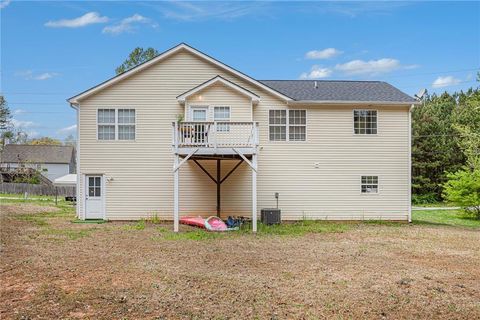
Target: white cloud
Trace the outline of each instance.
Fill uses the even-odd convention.
[[[46,80],[52,78],[58,74],[54,73],[46,72],[47,73],[43,73],[33,77],[34,80]]]
[[[323,50],[316,50],[308,51],[305,56],[308,59],[328,59],[339,55],[343,53],[344,52],[334,48],[327,48]]]
[[[11,2],[11,0],[2,0],[4,1],[0,1],[0,9],[3,9],[8,6]]]
[[[102,32],[105,33],[116,35],[126,32],[131,32],[135,30],[135,24],[147,24],[154,28],[158,27],[158,24],[150,19],[145,17],[138,14],[134,14],[133,16],[125,18],[118,24],[104,27]]]
[[[75,133],[77,129],[77,125],[75,124],[64,128],[59,129],[58,132],[60,134],[70,134]]]
[[[52,72],[47,72],[36,74],[31,70],[26,70],[24,71],[20,71],[15,73],[16,76],[24,78],[26,80],[34,80],[41,81],[50,79],[59,75],[58,73]]]
[[[21,130],[21,131],[26,133],[28,137],[34,138],[39,136],[39,132],[36,129],[40,128],[40,125],[38,123],[31,121],[17,120],[19,119],[12,118],[11,121],[12,125],[16,128]]]
[[[77,28],[87,26],[92,24],[105,23],[109,21],[109,18],[105,16],[101,16],[98,12],[89,12],[82,16],[77,18],[71,19],[63,19],[55,21],[48,21],[45,25],[46,27],[61,28]]]
[[[32,121],[28,121],[18,120],[14,118],[12,118],[11,121],[14,127],[21,128],[28,128],[35,127],[38,125]]]
[[[387,73],[401,68],[402,67],[399,60],[388,58],[382,58],[384,59],[366,61],[360,60],[353,60],[349,62],[342,64],[336,64],[335,69],[343,72],[350,75],[367,74],[373,75],[383,73]]]
[[[164,2],[161,6],[153,5],[153,7],[162,13],[167,18],[183,21],[198,21],[210,19],[225,20],[232,20],[250,15],[262,15],[264,16],[272,14],[272,9],[268,2],[250,2],[246,3],[238,2],[191,2],[178,1],[174,2]]]
[[[440,76],[432,83],[432,87],[435,88],[439,88],[457,85],[458,84],[462,81],[461,80],[453,77],[454,76],[446,76],[444,77]]]
[[[300,79],[316,79],[325,78],[329,77],[332,73],[332,70],[328,68],[323,68],[317,65],[313,65],[309,73],[305,72],[300,75]]]
[[[13,115],[17,115],[22,114],[27,112],[26,110],[22,109],[14,109],[12,112]]]
[[[330,2],[312,2],[309,4],[302,4],[302,11],[308,10],[309,13],[338,14],[354,18],[358,16],[373,15],[389,15],[411,4],[407,2],[393,1],[388,2],[380,1],[354,1],[350,2],[338,1],[334,1]]]

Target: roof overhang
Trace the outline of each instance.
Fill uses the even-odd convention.
[[[243,73],[235,69],[184,43],[182,43],[160,54],[154,58],[135,67],[127,71],[109,79],[87,90],[66,100],[71,104],[78,105],[79,101],[88,97],[108,87],[145,69],[167,58],[180,51],[187,51],[206,61],[215,65],[226,71],[231,73],[248,82],[284,100],[289,101],[293,99],[250,77]]]
[[[253,104],[257,104],[260,100],[260,97],[252,92],[220,76],[217,76],[185,92],[177,97],[177,101],[182,104],[184,104],[186,100],[190,97],[207,88],[210,86],[217,84],[221,84],[230,88],[236,91],[241,94],[246,96],[250,98]]]
[[[53,183],[56,186],[76,186],[77,182],[77,174],[68,174],[66,175],[55,179]]]
[[[387,105],[392,106],[409,106],[421,104],[421,103],[416,101],[412,102],[396,101],[361,101],[347,100],[343,101],[339,100],[300,100],[296,101],[288,101],[288,105],[343,105],[347,106],[356,105],[374,105],[383,106]]]

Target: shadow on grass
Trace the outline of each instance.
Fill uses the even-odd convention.
[[[257,226],[257,231],[256,236],[302,236],[307,234],[324,233],[337,233],[344,232],[352,228],[356,224],[319,221],[312,221],[308,220],[291,223],[286,222],[279,225],[265,225],[259,222]],[[202,229],[194,229],[177,233],[172,232],[164,227],[158,227],[157,230],[160,234],[159,236],[154,236],[153,240],[196,240],[194,241],[206,240],[221,239],[252,235],[251,223],[247,223],[238,230],[221,232],[213,232]]]

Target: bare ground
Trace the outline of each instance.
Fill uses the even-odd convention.
[[[345,232],[312,234],[294,237],[290,236],[240,234],[217,239],[196,241],[183,239],[171,240],[159,225],[149,224],[143,229],[131,228],[132,223],[80,224],[71,223],[72,215],[55,214],[55,208],[23,204],[1,204],[0,319],[212,319],[308,319],[331,318],[380,319],[476,319],[480,318],[480,231],[476,229],[427,225],[357,224]],[[43,211],[48,218],[37,218]]]

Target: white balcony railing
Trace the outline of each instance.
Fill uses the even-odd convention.
[[[237,148],[254,147],[258,145],[258,122],[172,122],[173,136],[173,141],[172,143],[174,147],[193,147],[216,148]]]

